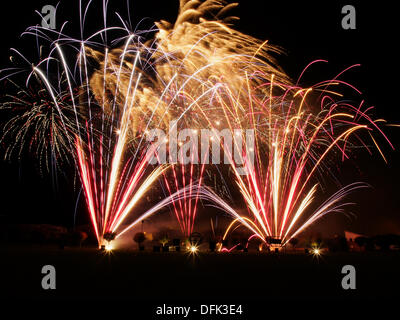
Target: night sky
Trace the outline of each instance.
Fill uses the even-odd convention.
[[[286,50],[286,55],[279,58],[280,65],[293,79],[297,79],[304,67],[313,60],[320,59],[328,60],[330,64],[319,64],[311,70],[303,80],[303,85],[310,85],[318,81],[330,79],[344,69],[354,64],[362,65],[352,70],[343,78],[362,90],[366,105],[376,106],[375,116],[387,119],[389,123],[400,124],[400,111],[397,92],[397,80],[399,72],[398,51],[394,49],[397,38],[395,31],[398,26],[397,12],[385,1],[379,3],[330,1],[299,1],[294,4],[282,1],[266,1],[242,0],[239,7],[232,12],[241,18],[235,29],[282,47]],[[371,157],[365,150],[357,153],[353,159],[342,165],[334,175],[344,184],[356,181],[364,181],[372,185],[371,189],[361,191],[350,199],[359,204],[351,209],[358,218],[348,218],[336,216],[327,217],[313,227],[315,231],[329,233],[344,229],[370,235],[378,233],[400,233],[400,202],[398,190],[400,175],[399,163],[400,155],[398,150],[392,151],[388,145],[380,141],[389,164],[384,163],[377,150]],[[12,163],[0,161],[1,193],[0,222],[61,224],[69,227],[73,225],[75,208],[80,182],[72,180],[73,174],[70,168],[56,174],[41,173],[35,159],[26,157],[20,163],[15,156]],[[34,53],[33,44],[19,37],[26,27],[40,23],[40,18],[33,10],[40,10],[45,3],[56,5],[57,1],[14,1],[1,2],[0,30],[2,41],[2,49],[0,53],[0,67],[4,68],[9,66],[10,47],[14,47],[23,52]],[[148,28],[152,22],[162,19],[174,22],[178,7],[178,0],[140,1],[131,0],[132,25],[136,25],[142,18],[147,17],[141,26]],[[78,1],[63,1],[57,13],[57,27],[66,20],[72,21],[75,26],[78,21]],[[357,14],[357,30],[343,30],[341,26],[341,8],[346,4],[354,4]],[[117,11],[126,16],[126,0],[110,0],[109,12]],[[400,148],[400,128],[390,127],[385,131],[396,148]],[[94,9],[88,18],[88,34],[102,25]],[[87,223],[83,201],[79,201],[77,223]],[[101,1],[93,0],[94,5],[101,5]],[[109,25],[114,21],[110,16]],[[2,122],[5,114],[0,114]],[[328,178],[326,188],[330,187]]]

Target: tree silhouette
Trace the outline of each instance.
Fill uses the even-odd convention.
[[[115,239],[116,235],[116,233],[108,232],[106,232],[103,236],[104,239],[108,242],[110,242]]]
[[[162,237],[159,241],[162,245],[164,248],[167,243],[168,245],[169,240],[168,235],[167,237],[166,235]]]
[[[366,247],[369,240],[369,239],[363,236],[359,236],[355,238],[354,241],[360,248],[362,248]]]
[[[295,247],[298,243],[299,242],[297,238],[291,238],[289,242],[292,246],[294,249]]]
[[[144,233],[143,232],[139,232],[137,233],[136,233],[133,239],[138,245],[138,246],[140,250],[141,243],[145,241],[146,238]]]

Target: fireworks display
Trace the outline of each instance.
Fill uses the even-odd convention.
[[[164,207],[170,207],[184,235],[188,237],[193,233],[200,206],[205,202],[229,214],[233,220],[226,228],[224,239],[235,228],[243,225],[249,232],[249,239],[258,238],[267,244],[273,239],[284,245],[326,214],[345,212],[348,194],[367,185],[358,181],[347,185],[327,197],[321,183],[329,171],[351,157],[352,152],[360,147],[370,150],[372,144],[384,158],[376,136],[380,136],[393,148],[381,128],[385,121],[371,117],[371,109],[364,102],[350,103],[345,97],[347,93],[359,95],[357,88],[340,79],[345,70],[332,79],[304,88],[290,79],[280,67],[274,57],[281,52],[280,48],[237,31],[231,25],[237,18],[226,14],[237,5],[218,0],[180,0],[179,14],[174,24],[163,20],[155,23],[157,30],[133,31],[121,20],[121,26],[106,26],[107,8],[104,4],[104,26],[90,36],[77,39],[67,36],[62,29],[58,31],[37,26],[28,28],[25,35],[34,35],[48,56],[35,64],[15,49],[14,58],[22,61],[18,66],[4,70],[2,79],[12,85],[16,94],[8,94],[0,109],[12,115],[3,128],[2,141],[13,141],[7,149],[7,159],[16,152],[20,157],[25,149],[33,153],[49,167],[49,158],[52,164],[72,163],[81,181],[92,226],[99,245],[108,239],[117,238]],[[237,209],[229,198],[217,194],[204,176],[217,170],[218,183],[234,189],[241,195],[237,200],[246,210]],[[190,128],[193,135],[171,142],[167,136],[157,143],[148,141],[149,134],[155,130],[171,131]],[[140,202],[156,184],[162,184],[165,197],[142,212]],[[221,169],[227,164],[210,163],[209,156],[215,157],[208,142],[222,147],[222,158],[227,159],[229,171]],[[193,143],[205,128],[212,133],[208,138],[206,147]],[[80,3],[81,35],[89,6]],[[154,155],[159,159],[165,146],[167,162],[151,162]],[[170,151],[173,142],[178,143],[176,156]],[[23,85],[13,79],[25,74]]]
[[[351,85],[335,79],[331,81],[320,83],[313,87],[305,89],[272,82],[264,84],[271,92],[268,98],[258,99],[254,92],[249,92],[247,124],[243,124],[241,117],[237,116],[236,109],[244,106],[224,104],[226,110],[224,119],[232,131],[232,135],[244,132],[243,126],[252,127],[255,133],[255,148],[243,148],[239,145],[239,162],[244,164],[246,175],[241,175],[234,165],[232,169],[238,187],[249,212],[249,217],[240,216],[231,208],[227,209],[235,219],[227,231],[237,222],[242,223],[264,242],[269,238],[279,239],[284,244],[325,214],[332,212],[341,212],[346,203],[340,201],[352,191],[367,186],[361,183],[353,183],[339,190],[316,209],[310,209],[318,193],[318,173],[321,177],[330,167],[329,161],[348,159],[351,151],[357,144],[368,146],[362,139],[361,131],[365,131],[372,142],[377,143],[370,132],[378,131],[391,146],[391,143],[378,126],[381,119],[373,121],[362,108],[363,102],[356,106],[337,99],[341,94],[333,89],[341,85],[351,87]],[[317,103],[319,110],[315,115],[307,105],[307,98],[313,91],[317,91]],[[273,96],[273,86],[278,86],[280,91],[284,88],[283,95]],[[227,153],[232,159],[230,163],[235,163],[232,153]]]
[[[180,164],[171,166],[172,172],[170,180],[165,174],[164,178],[165,186],[171,196],[173,195],[173,190],[177,191],[188,186],[188,195],[185,191],[182,198],[172,203],[174,212],[179,224],[181,230],[184,236],[188,237],[192,234],[197,213],[200,193],[199,195],[200,188],[195,188],[198,190],[194,190],[194,186],[201,186],[202,182],[205,165],[203,164],[199,166],[192,163],[187,166]]]

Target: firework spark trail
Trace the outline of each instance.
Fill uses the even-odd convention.
[[[6,148],[5,158],[11,159],[13,154],[17,153],[20,159],[26,146],[29,151],[36,154],[42,163],[42,157],[46,167],[49,168],[48,159],[48,152],[52,154],[57,154],[56,159],[65,162],[69,162],[70,156],[67,150],[70,150],[69,139],[76,131],[76,126],[65,117],[66,110],[64,113],[64,124],[61,120],[60,113],[56,112],[56,108],[52,99],[44,100],[48,94],[47,89],[40,88],[36,91],[32,88],[23,89],[10,80],[11,83],[19,90],[17,95],[7,95],[7,97],[13,101],[8,101],[2,104],[2,110],[9,110],[13,112],[13,117],[4,124],[3,129],[3,135],[0,141],[10,141]],[[68,103],[68,95],[64,93],[56,96],[58,106],[62,105],[61,109],[65,109],[66,104]]]
[[[135,68],[132,68],[127,91],[125,95],[127,99],[124,104],[119,127],[117,129],[116,137],[116,144],[112,151],[111,155],[110,174],[105,176],[106,181],[101,181],[101,186],[107,186],[104,190],[104,194],[98,194],[96,187],[97,183],[95,169],[96,163],[90,143],[88,145],[89,153],[88,162],[82,161],[83,157],[79,158],[79,166],[84,186],[85,193],[91,214],[93,224],[97,226],[100,222],[103,226],[101,233],[96,226],[98,239],[100,245],[102,235],[110,232],[115,234],[120,226],[137,203],[151,186],[165,170],[167,166],[160,166],[155,169],[145,178],[143,177],[149,165],[149,159],[152,153],[147,150],[141,156],[137,157],[137,151],[133,158],[131,164],[137,162],[134,171],[129,163],[122,169],[125,153],[128,146],[128,137],[130,126],[130,117],[133,110],[134,98],[142,74],[138,75],[136,81],[133,81],[133,77]],[[99,163],[103,163],[102,158],[103,148],[101,143],[99,149],[100,151],[100,156]],[[90,166],[93,173],[90,180],[87,177],[87,171]],[[82,146],[80,142],[77,145],[79,155],[82,154]],[[100,178],[104,177],[103,170],[108,171],[102,168]],[[137,53],[134,64],[138,61],[139,53]],[[94,209],[94,203],[102,204]],[[116,128],[110,126],[110,132],[114,131]],[[111,139],[109,139],[109,145],[111,148]],[[130,86],[135,83],[133,90]],[[136,145],[137,150],[142,146]],[[105,199],[105,205],[101,199]],[[101,142],[103,141],[103,136],[101,136]]]
[[[262,68],[267,78],[268,70],[273,70],[275,74],[281,74],[282,81],[287,77],[264,61],[273,61],[267,52],[278,52],[278,49],[235,31],[223,24],[235,19],[234,17],[222,18],[231,6],[224,7],[224,1],[208,1],[200,5],[190,1],[183,1],[177,21],[172,29],[165,21],[158,23],[159,30],[153,43],[155,47],[148,47],[140,42],[134,33],[130,32],[125,24],[121,27],[107,27],[107,3],[103,0],[103,28],[84,39],[84,26],[91,2],[84,8],[81,0],[79,5],[80,39],[74,39],[63,33],[64,23],[60,31],[46,29],[38,26],[29,28],[23,35],[33,35],[38,39],[49,41],[52,48],[50,52],[56,52],[61,60],[60,66],[68,84],[67,89],[70,93],[79,137],[81,124],[76,121],[77,116],[76,103],[72,88],[71,70],[68,66],[62,48],[63,42],[78,53],[75,69],[78,67],[79,74],[77,78],[86,94],[87,104],[93,101],[88,88],[94,93],[94,97],[102,106],[105,112],[110,105],[112,122],[117,108],[124,108],[128,102],[130,91],[126,88],[132,84],[130,77],[136,63],[127,62],[134,52],[138,58],[139,50],[149,55],[143,61],[157,74],[151,86],[141,86],[135,96],[143,112],[147,106],[156,105],[151,118],[157,113],[162,119],[173,101],[176,108],[176,96],[180,92],[197,100],[207,97],[210,91],[203,91],[204,86],[211,78],[234,76],[232,65],[239,67],[243,65],[253,70]],[[122,30],[126,32],[125,43],[122,49],[109,49],[103,41],[110,30]],[[168,104],[163,106],[162,99],[151,99],[157,97],[165,84],[176,82],[177,91]],[[238,52],[234,54],[227,54],[230,50],[209,54],[209,42],[217,39],[225,43],[221,48],[235,47]],[[201,19],[195,24],[191,20],[194,15],[198,17],[214,10],[218,21],[205,21]],[[95,71],[89,80],[88,57],[93,58],[100,63],[99,73]],[[92,108],[88,108],[90,135],[93,139],[93,121]],[[139,113],[132,114],[131,131],[135,130]],[[104,53],[96,51],[88,46],[104,47]],[[110,103],[106,97],[107,92],[113,93],[114,98]],[[238,84],[242,82],[240,72],[235,78]],[[175,49],[170,48],[176,48],[184,55],[179,59]],[[183,115],[179,107],[174,112],[180,116]],[[95,36],[101,36],[101,43],[94,40]],[[46,60],[56,60],[54,56]],[[182,38],[182,32],[187,36]],[[52,36],[57,37],[53,42]],[[193,68],[196,64],[201,67]],[[107,164],[110,157],[106,157]],[[29,65],[32,64],[24,58]]]
[[[67,143],[76,140],[68,150],[75,156],[76,163],[83,185],[89,213],[97,239],[101,244],[103,235],[108,232],[115,232],[136,204],[167,167],[159,166],[146,176],[148,165],[148,153],[144,152],[139,155],[138,151],[143,148],[141,144],[136,145],[135,157],[131,158],[125,154],[129,146],[133,146],[128,140],[132,124],[130,118],[134,110],[136,92],[142,73],[135,75],[136,65],[140,56],[139,50],[136,51],[136,56],[128,80],[128,86],[123,87],[125,100],[122,104],[122,117],[117,117],[116,99],[114,99],[110,123],[105,107],[105,95],[103,99],[101,118],[101,130],[93,128],[96,120],[94,111],[97,107],[89,89],[89,67],[87,54],[91,52],[86,46],[90,40],[83,40],[83,33],[80,41],[63,37],[64,42],[78,44],[77,51],[79,52],[76,63],[79,67],[79,72],[72,82],[70,76],[71,72],[66,60],[60,38],[53,45],[60,58],[60,67],[65,77],[66,88],[72,102],[71,112],[74,116],[76,130],[68,132],[66,122],[70,127],[73,122],[66,118],[58,101],[58,95],[54,91],[50,78],[40,70],[39,66],[49,60],[56,60],[50,57],[43,60],[33,68],[33,72],[38,75],[43,83],[61,123],[60,127],[65,134]],[[86,137],[81,135],[81,114],[78,121],[78,114],[76,102],[77,98],[71,83],[79,83],[86,95],[85,105],[88,117],[84,124]],[[129,62],[124,60],[127,51],[128,45],[135,35],[131,34],[128,38],[123,56],[120,60],[118,74],[123,72],[122,65]],[[105,75],[110,71],[105,66],[103,70]],[[87,8],[84,16],[81,15],[81,31],[83,25],[82,20],[86,14]],[[115,93],[120,90],[118,82]],[[116,146],[112,147],[113,142],[116,141]],[[25,132],[19,130],[18,135]],[[107,55],[107,47],[104,51]],[[104,93],[106,87],[104,81]],[[104,148],[108,143],[108,149]],[[123,165],[126,161],[129,165]],[[30,123],[26,123],[29,128]],[[116,128],[119,134],[115,132]],[[28,81],[32,73],[28,77]]]
[[[232,152],[221,144],[229,158],[237,185],[247,206],[251,219],[240,215],[227,205],[214,198],[221,208],[232,215],[235,219],[232,225],[239,222],[264,241],[268,238],[278,238],[284,244],[322,216],[331,212],[340,212],[345,204],[337,204],[349,193],[365,186],[361,184],[351,184],[343,188],[332,196],[316,212],[310,207],[315,201],[315,197],[319,183],[309,184],[318,178],[314,175],[327,160],[328,155],[339,151],[342,155],[342,159],[348,158],[349,139],[361,130],[366,130],[381,154],[381,150],[370,132],[375,129],[392,145],[379,127],[366,113],[355,107],[346,103],[335,102],[326,108],[321,104],[322,110],[316,115],[306,113],[305,105],[309,94],[321,85],[309,89],[290,87],[286,90],[294,93],[285,93],[285,101],[279,102],[280,97],[273,97],[272,92],[273,80],[269,84],[271,94],[264,100],[269,104],[263,109],[267,121],[266,125],[256,121],[254,115],[262,110],[264,103],[260,106],[255,106],[259,101],[253,94],[251,87],[246,87],[249,91],[249,121],[245,123],[236,117],[238,106],[228,102],[221,104],[226,109],[224,121],[228,123],[231,133],[235,134],[234,127],[239,125],[241,133],[246,127],[252,127],[255,133],[255,164],[249,157],[251,151],[246,147],[240,146],[242,161],[245,165],[247,176],[242,176],[237,169]],[[288,111],[276,113],[274,106],[287,104],[287,96],[292,97]],[[341,95],[325,88],[321,95],[324,102],[327,95]],[[238,101],[235,96],[227,101]],[[300,106],[290,110],[296,103]],[[231,94],[231,90],[226,90],[227,94]],[[268,129],[262,129],[263,124]]]
[[[342,188],[331,196],[321,205],[308,216],[290,237],[285,237],[281,244],[284,245],[293,237],[294,237],[303,231],[312,224],[325,215],[333,213],[343,213],[345,208],[355,203],[350,202],[343,202],[343,200],[353,192],[360,189],[370,187],[366,184],[361,182],[355,182]],[[239,223],[249,229],[252,233],[251,238],[255,237],[266,243],[267,239],[265,234],[257,222],[252,219],[240,214],[229,204],[221,198],[210,189],[206,187],[199,187],[197,186],[193,189],[198,192],[200,199],[210,202],[212,206],[231,215],[234,219],[227,228],[223,237],[223,241],[235,225]],[[296,214],[296,218],[292,220],[287,232],[289,232],[296,223],[298,218],[303,212],[303,208],[300,208]],[[306,197],[304,202],[309,202],[312,198],[315,188],[312,188],[313,191],[310,196]],[[135,223],[139,223],[139,219],[135,222]]]
[[[203,182],[203,176],[205,168],[205,160],[208,156],[208,152],[205,152],[203,160],[199,166],[198,163],[198,151],[196,145],[190,142],[191,153],[190,164],[185,164],[185,160],[183,154],[183,148],[178,156],[178,162],[181,164],[171,165],[172,177],[172,183],[169,182],[167,173],[164,174],[164,183],[167,190],[171,197],[175,193],[181,189],[183,193],[183,197],[176,199],[176,201],[172,202],[173,210],[177,219],[183,235],[188,237],[192,234],[197,213],[200,188]]]
[[[97,233],[100,238],[102,233],[115,232],[127,216],[129,212],[148,188],[164,170],[162,167],[155,169],[132,196],[132,192],[137,186],[137,182],[145,170],[148,158],[144,158],[134,169],[134,174],[130,176],[130,169],[126,170],[131,165],[126,165],[124,170],[121,169],[121,163],[126,145],[129,131],[132,127],[132,113],[140,81],[141,73],[134,82],[133,77],[139,57],[138,49],[131,68],[127,69],[121,68],[125,63],[125,59],[132,56],[126,52],[133,50],[129,45],[135,35],[130,35],[125,43],[118,65],[117,72],[114,71],[116,81],[114,88],[114,98],[111,104],[111,118],[113,123],[117,109],[122,112],[121,120],[116,145],[112,152],[109,181],[107,180],[108,170],[106,176],[106,181],[100,183],[103,196],[99,200],[97,194],[96,156],[94,158],[93,141],[93,136],[88,137],[88,158],[86,163],[83,159],[82,143],[78,143],[79,165],[84,182],[86,195],[93,223],[99,225],[99,219],[103,222],[102,232],[97,226]],[[184,223],[190,231],[193,227],[195,215],[192,210],[196,211],[198,197],[195,197],[194,209],[191,205],[191,201],[185,202],[184,207],[189,219]],[[211,87],[194,98],[179,116],[178,121],[203,97],[216,89]],[[89,84],[87,66],[86,51],[92,52],[84,47],[85,42],[81,42],[80,61],[83,61],[84,77]],[[192,73],[178,89],[169,103],[160,120],[161,121],[171,105],[188,82],[195,77]],[[192,166],[188,193],[184,198],[192,198],[193,172]],[[107,65],[106,59],[103,70],[104,77],[102,82],[104,87],[101,91],[106,92]],[[92,134],[92,117],[89,113],[90,130]],[[150,118],[152,119],[159,105],[159,101]],[[199,73],[210,66],[206,66],[195,72]],[[98,212],[105,205],[105,212]],[[87,98],[90,105],[90,96],[88,91]],[[108,136],[109,148],[111,147],[111,140]],[[129,93],[134,84],[133,94]],[[98,161],[101,165],[103,161],[101,157]],[[123,194],[116,194],[120,189]],[[100,155],[102,152],[102,143],[100,147]],[[104,169],[100,168],[101,176]],[[121,177],[120,170],[125,177]],[[123,76],[129,73],[128,78]],[[101,99],[104,103],[104,94]],[[106,107],[103,103],[103,112]],[[110,125],[110,137],[112,131]],[[88,172],[93,173],[89,177]],[[186,193],[186,187],[182,191]],[[116,108],[117,102],[120,107]],[[169,83],[173,81],[174,75]],[[109,152],[106,163],[108,163]],[[205,169],[203,165],[201,172]],[[160,95],[163,96],[165,91]]]
[[[190,186],[187,186],[180,189],[161,201],[151,208],[145,212],[138,218],[117,234],[117,238],[121,236],[126,232],[135,226],[140,222],[149,217],[161,209],[174,203],[174,202],[178,202],[187,198],[187,193],[191,192],[196,194],[196,198],[203,198],[206,200],[213,200],[212,198],[207,196],[207,192],[204,191],[207,189],[198,185],[194,185]],[[215,197],[219,198],[218,196]]]

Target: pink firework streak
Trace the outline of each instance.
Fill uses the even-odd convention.
[[[165,166],[160,166],[152,170],[147,175],[150,153],[146,152],[139,156],[137,162],[133,159],[123,162],[121,155],[116,154],[119,145],[115,145],[111,170],[108,172],[104,166],[103,155],[103,147],[99,147],[98,158],[95,157],[95,152],[90,142],[84,149],[81,141],[77,138],[76,145],[80,175],[82,181],[89,213],[99,244],[103,243],[103,236],[107,233],[118,233],[118,229],[133,209],[137,203],[149,189],[167,167]],[[129,169],[133,165],[133,170]]]
[[[246,227],[262,241],[267,242],[272,238],[277,239],[283,246],[290,240],[324,215],[334,212],[344,212],[344,207],[351,203],[343,203],[344,198],[353,191],[368,186],[363,183],[356,182],[342,188],[317,207],[315,198],[320,187],[318,179],[330,170],[329,165],[334,161],[334,157],[327,157],[338,153],[342,160],[350,158],[349,154],[352,147],[364,147],[370,151],[361,134],[363,130],[385,159],[381,150],[371,132],[379,132],[392,148],[394,148],[378,125],[381,119],[373,120],[367,113],[370,109],[362,109],[363,102],[356,106],[337,99],[341,94],[330,89],[341,85],[360,93],[356,88],[336,78],[322,82],[308,89],[285,85],[271,81],[262,85],[270,88],[270,95],[259,98],[249,84],[247,106],[243,105],[239,98],[233,95],[228,86],[223,94],[231,99],[220,98],[221,104],[224,108],[226,117],[222,120],[227,123],[233,135],[243,133],[249,128],[253,128],[255,139],[254,147],[237,145],[246,174],[242,175],[238,170],[231,150],[224,149],[226,155],[230,158],[231,168],[243,200],[247,207],[248,216],[240,214],[224,201],[208,190],[204,196],[214,202],[218,207],[232,215],[234,219],[227,229],[224,238],[228,235],[229,231],[238,223]],[[310,111],[309,103],[311,92],[319,92],[320,111],[314,114]],[[248,122],[237,116],[237,110],[248,110]],[[279,96],[273,95],[279,91]]]
[[[191,155],[190,164],[184,164],[184,158],[181,148],[179,155],[179,163],[175,165],[172,165],[172,174],[168,175],[164,172],[164,183],[166,188],[171,197],[176,192],[181,189],[183,190],[183,197],[172,203],[173,209],[183,235],[189,237],[193,230],[197,213],[198,204],[205,166],[205,161],[202,161],[202,165],[194,164],[198,162],[195,158],[197,155],[197,150],[195,145],[191,143]],[[208,157],[208,153],[207,151],[203,157]]]

